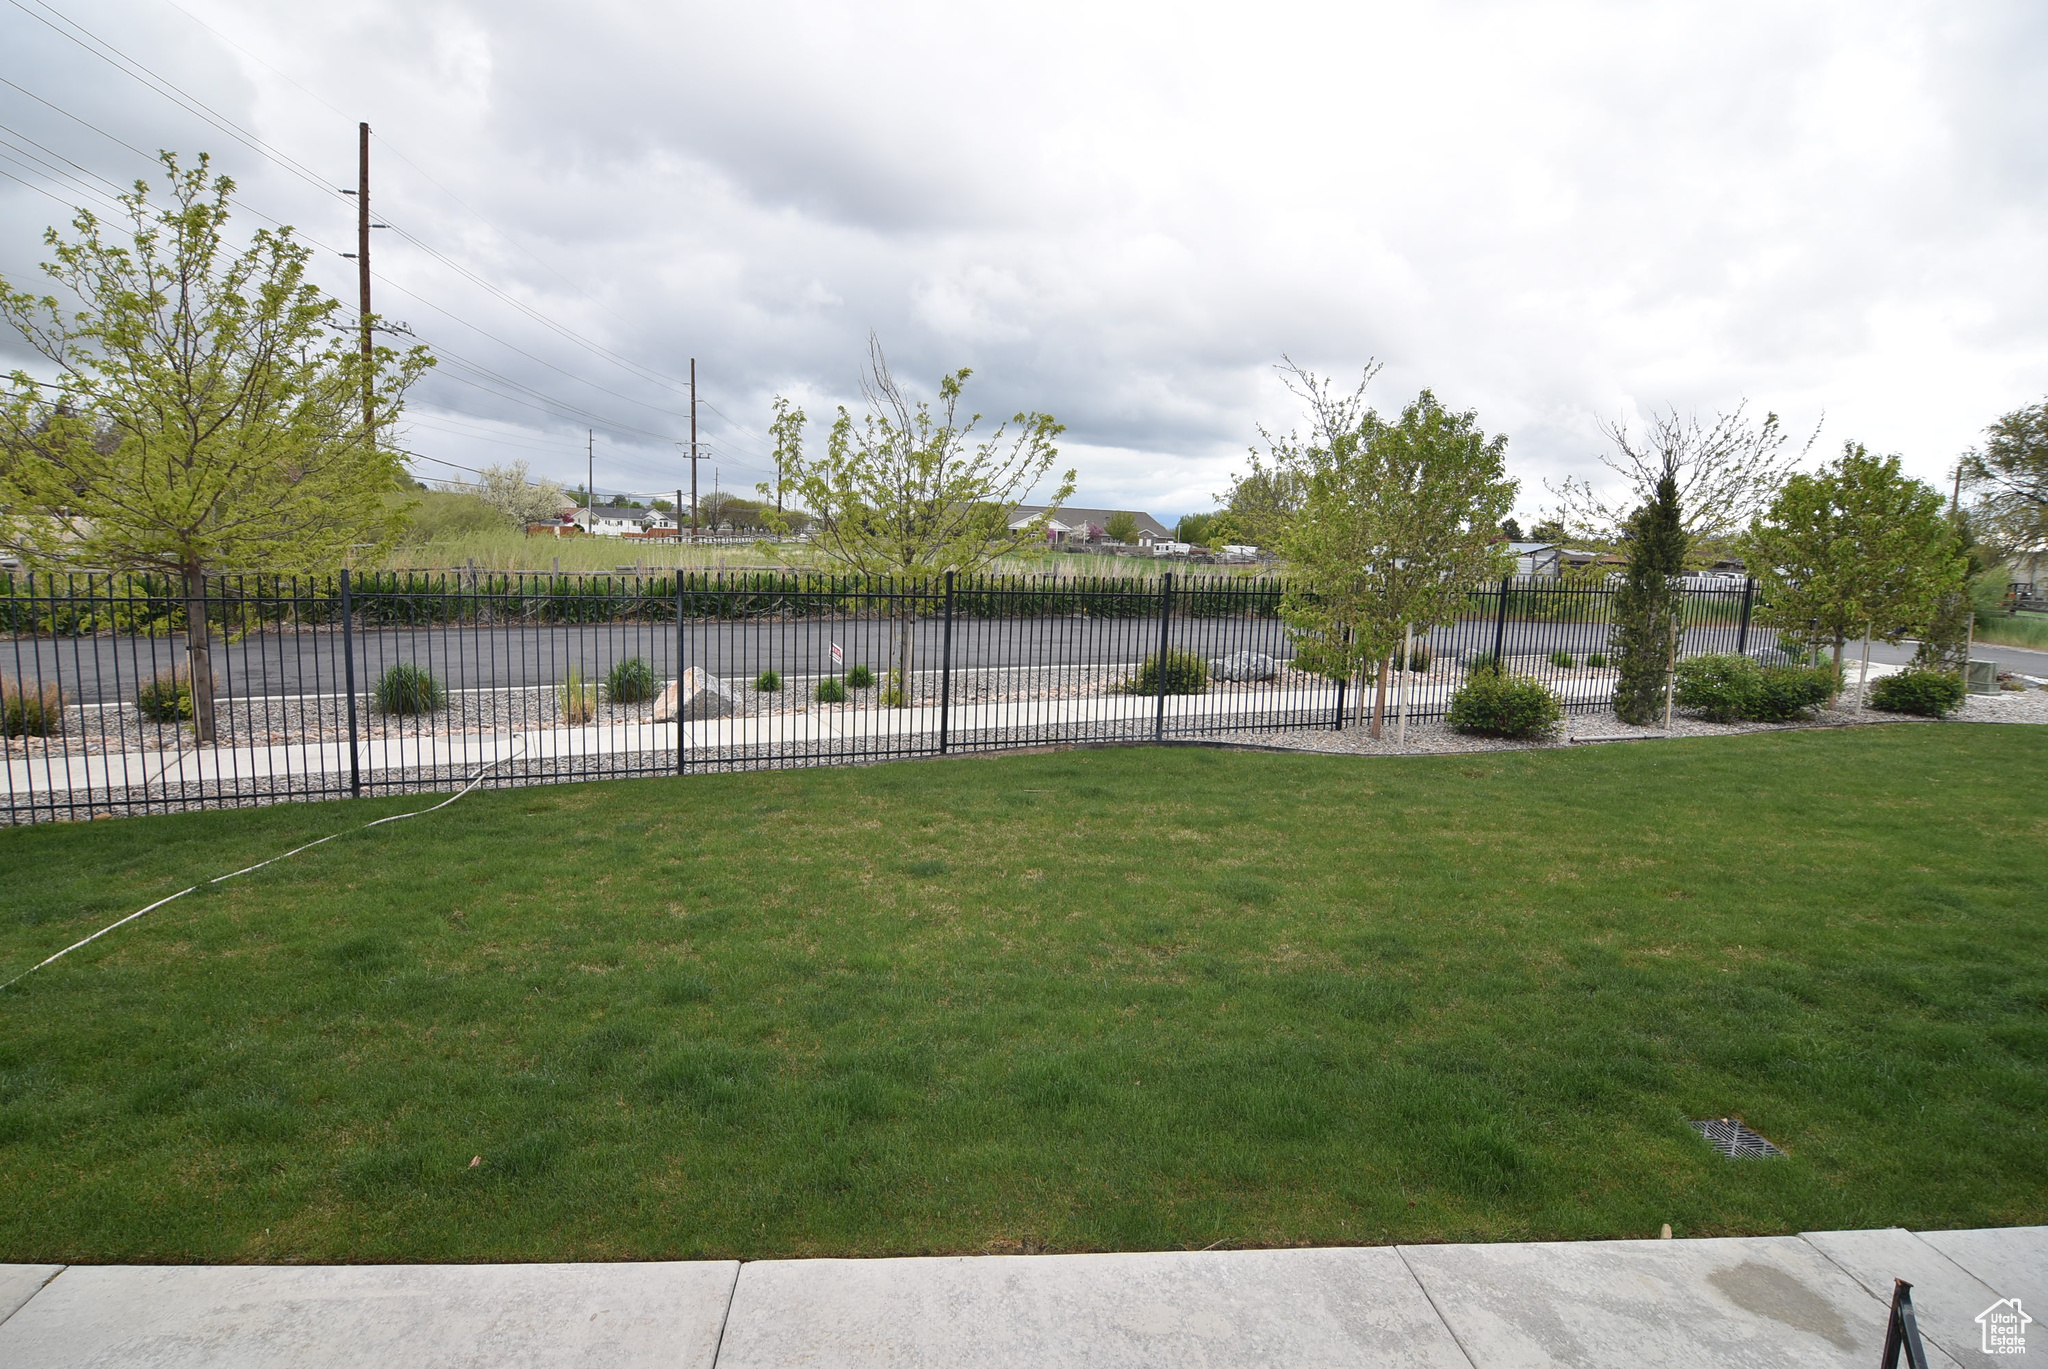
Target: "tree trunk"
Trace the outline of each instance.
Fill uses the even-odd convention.
[[[912,669],[914,662],[914,638],[915,610],[913,601],[906,597],[900,601],[898,637],[893,706],[908,708],[912,705]],[[890,690],[885,687],[885,703],[891,703]]]
[[[1392,662],[1391,655],[1381,659],[1377,676],[1373,715],[1370,731],[1370,736],[1375,740],[1382,739],[1383,723],[1386,713],[1386,698],[1390,683]]]
[[[212,745],[216,742],[215,679],[210,658],[210,622],[207,610],[203,568],[189,564],[182,571],[185,599],[187,650],[187,675],[191,693],[194,740],[198,745]]]

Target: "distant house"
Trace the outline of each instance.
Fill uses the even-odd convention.
[[[1560,572],[1562,548],[1556,543],[1529,541],[1509,541],[1508,546],[1515,559],[1514,575],[1556,577]]]
[[[1049,509],[1045,506],[1018,505],[1010,511],[1008,526],[1011,531],[1021,531],[1041,515],[1049,515],[1045,524],[1047,541],[1054,545],[1094,545],[1109,542],[1107,527],[1110,519],[1120,512],[1127,512],[1137,525],[1136,545],[1150,550],[1157,543],[1171,542],[1173,534],[1147,512],[1063,507]]]
[[[660,518],[666,515],[649,508],[634,508],[629,504],[599,504],[594,508],[578,508],[575,512],[575,526],[599,537],[624,537],[629,533],[645,533],[647,529],[647,513]]]

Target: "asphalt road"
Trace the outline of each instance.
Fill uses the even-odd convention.
[[[421,663],[452,689],[517,688],[553,684],[573,668],[596,678],[621,658],[643,656],[665,677],[676,675],[677,660],[729,679],[750,679],[768,668],[790,676],[825,675],[858,663],[883,673],[893,661],[895,624],[876,620],[827,620],[698,622],[601,625],[427,628],[355,632],[353,639],[355,686],[364,691],[388,666],[405,661]],[[1045,618],[955,621],[951,659],[956,670],[1133,662],[1159,649],[1160,629],[1157,619]],[[0,641],[0,671],[27,680],[57,681],[75,702],[100,703],[131,699],[138,681],[184,662],[182,638],[102,637]],[[215,668],[227,698],[343,692],[346,667],[341,633],[261,634],[215,645]],[[1270,619],[1184,619],[1170,624],[1169,645],[1211,658],[1249,649],[1285,659],[1292,654],[1284,625]],[[1508,655],[1542,656],[1560,648],[1580,656],[1606,647],[1605,625],[1510,622],[1503,634]],[[1430,633],[1431,648],[1438,654],[1493,650],[1497,623],[1475,620]],[[913,628],[916,670],[937,668],[945,629],[941,622],[919,621]],[[1734,649],[1735,628],[1691,631],[1687,651]],[[1878,645],[1874,660],[1904,660],[1912,650]],[[2048,673],[2048,654],[2022,653],[2037,659],[2032,673]],[[1752,629],[1751,649],[1769,642],[1768,632]],[[843,666],[832,661],[834,643],[842,648]]]

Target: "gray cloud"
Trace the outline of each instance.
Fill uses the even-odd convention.
[[[2048,28],[2036,6],[1513,4],[1318,6],[1263,18],[1181,5],[1052,5],[993,15],[939,4],[702,6],[369,3],[343,11],[192,0],[190,10],[263,61],[222,42],[160,0],[77,0],[67,12],[338,184],[353,182],[354,117],[378,128],[378,214],[561,325],[673,378],[698,357],[723,482],[758,480],[770,394],[798,394],[816,416],[852,393],[865,332],[876,328],[906,375],[974,365],[972,399],[991,416],[1042,408],[1062,418],[1088,500],[1178,512],[1206,505],[1263,423],[1287,426],[1290,404],[1269,369],[1282,353],[1331,372],[1387,361],[1375,393],[1391,408],[1424,385],[1506,433],[1532,510],[1544,476],[1594,472],[1598,419],[1670,404],[1713,410],[1743,399],[1907,455],[1912,470],[1936,480],[1989,419],[2048,390],[2041,70]],[[484,333],[391,288],[381,306],[442,347],[611,423],[539,411],[458,383],[453,362],[419,393],[415,448],[466,465],[511,454],[576,480],[586,424],[600,429],[601,487],[674,486],[677,394],[564,339],[402,240],[379,239],[379,272]],[[9,76],[140,146],[212,147],[245,183],[248,203],[346,247],[349,208],[245,152],[9,9],[0,19]],[[113,145],[0,88],[0,120],[120,180],[143,168]],[[0,269],[19,279],[56,204],[0,181]],[[324,258],[323,280],[350,299],[349,262]]]

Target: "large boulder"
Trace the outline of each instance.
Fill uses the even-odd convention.
[[[740,711],[740,701],[734,691],[722,681],[697,667],[689,667],[679,679],[668,684],[655,706],[653,721],[698,721],[728,717]]]
[[[1279,672],[1279,664],[1273,657],[1257,652],[1243,651],[1221,658],[1213,659],[1208,663],[1212,678],[1225,681],[1268,681],[1276,678]]]

